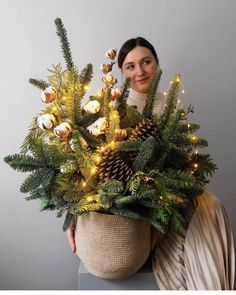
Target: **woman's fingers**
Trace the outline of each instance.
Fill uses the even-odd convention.
[[[69,229],[68,228],[66,232],[67,236],[67,239],[72,251],[72,253],[75,253],[76,249],[75,240],[74,234],[74,230],[70,228]]]

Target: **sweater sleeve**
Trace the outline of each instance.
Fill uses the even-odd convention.
[[[225,210],[218,200],[209,191],[205,191],[198,199],[198,205],[186,232],[179,234],[172,232],[169,233],[165,240],[156,247],[153,259],[153,271],[158,285],[160,289],[179,290],[233,290],[235,287],[235,247],[232,233]]]

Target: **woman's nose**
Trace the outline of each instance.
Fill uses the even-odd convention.
[[[145,72],[142,66],[140,65],[138,65],[136,69],[137,69],[137,72],[136,72],[138,76],[142,76],[144,73]]]

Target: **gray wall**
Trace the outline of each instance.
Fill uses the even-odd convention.
[[[150,40],[157,49],[164,72],[160,89],[165,91],[176,72],[181,72],[186,92],[183,100],[186,106],[192,102],[195,106],[195,113],[191,119],[201,124],[200,134],[209,140],[210,146],[204,151],[211,153],[219,168],[209,186],[222,202],[227,210],[234,233],[236,233],[236,203],[235,158],[236,142],[235,138],[236,114],[235,84],[236,80],[236,23],[235,18],[236,0],[121,0],[117,1],[113,0],[49,0],[45,1],[25,0],[0,0],[0,41],[1,117],[1,140],[0,159],[5,155],[18,152],[32,118],[43,107],[40,101],[40,92],[28,83],[28,77],[46,78],[48,68],[53,64],[63,61],[55,31],[54,18],[61,17],[67,29],[75,62],[81,68],[89,62],[94,64],[95,75],[91,88],[90,95],[101,87],[99,66],[106,60],[104,53],[110,47],[119,47],[128,38],[140,35]],[[26,202],[19,190],[20,185],[25,176],[12,170],[1,161],[0,161],[0,199],[0,289],[76,289],[78,261],[77,257],[71,253],[66,241],[66,237],[61,228],[63,220],[55,217],[54,212],[39,213],[39,203],[35,201]]]

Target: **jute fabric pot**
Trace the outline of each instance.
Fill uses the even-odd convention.
[[[98,213],[94,212],[90,212],[78,216],[75,234],[76,246],[76,250],[79,257],[83,262],[88,272],[98,277],[109,279],[118,279],[125,278],[134,274],[138,271],[148,258],[150,251],[150,226],[147,221],[136,219]]]

